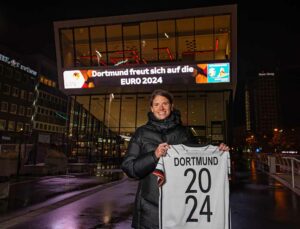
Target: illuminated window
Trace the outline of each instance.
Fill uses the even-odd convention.
[[[0,119],[0,130],[5,130],[6,128],[6,120]]]
[[[74,66],[74,61],[73,36],[73,31],[70,29],[65,29],[60,31],[61,38],[61,42],[63,61],[63,66],[66,67],[70,67]]]
[[[98,26],[96,27],[91,27],[90,30],[91,36],[91,40],[92,60],[92,66],[106,66],[107,64],[107,54],[105,38],[105,27],[103,26]]]
[[[23,123],[19,122],[17,122],[16,131],[18,132],[23,130]]]
[[[107,34],[108,62],[109,65],[113,65],[120,61],[121,60],[123,60],[123,50],[122,33],[122,29],[121,25],[110,25],[106,27],[107,29]]]
[[[8,121],[8,131],[15,131],[15,122],[13,121]]]
[[[180,19],[176,20],[177,36],[178,42],[177,46],[178,60],[190,60],[194,61],[195,57],[195,53],[196,45],[194,33],[194,18],[190,18],[186,19]]]
[[[214,25],[215,43],[215,59],[228,59],[230,55],[230,16],[228,15],[224,15],[220,16],[215,16],[214,19]]]
[[[197,17],[199,18],[195,18],[195,41],[194,39],[195,47],[195,51],[194,56],[195,60],[200,61],[214,60],[214,52],[215,48],[214,39],[214,32],[213,25],[214,27],[213,21],[214,21],[213,17]]]
[[[131,24],[127,25],[124,25],[123,28],[124,51],[124,60],[128,62],[129,63],[136,63],[134,64],[140,63],[140,49],[139,30],[139,25],[135,24]]]
[[[89,43],[89,39],[88,34],[89,36],[88,28],[79,28],[74,30],[75,34],[75,41],[76,57],[76,61],[75,66],[90,66],[91,64],[91,57]]]
[[[158,48],[159,56],[159,60],[163,60],[170,61],[176,59],[175,39],[175,20],[166,20],[164,21],[159,21],[158,24],[158,38],[159,38],[158,42],[159,46]]]
[[[156,22],[142,22],[144,23],[140,23],[141,43],[141,54],[142,60],[146,63],[154,62],[158,60],[158,56],[157,31],[157,26]]]

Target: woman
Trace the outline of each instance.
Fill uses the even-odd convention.
[[[173,106],[173,97],[169,92],[159,89],[153,92],[150,99],[150,104],[151,112],[148,113],[148,120],[147,124],[142,126],[137,129],[134,135],[131,139],[128,149],[128,153],[122,164],[123,171],[130,177],[140,180],[136,196],[132,227],[138,229],[154,229],[159,228],[158,208],[159,190],[157,182],[157,177],[152,173],[155,169],[159,158],[166,155],[169,145],[180,144],[185,144],[196,143],[188,128],[181,125],[181,120],[179,111],[175,110]],[[222,143],[219,148],[223,151],[227,151],[228,147]]]

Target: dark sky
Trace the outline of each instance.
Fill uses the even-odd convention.
[[[97,4],[92,1],[87,1],[81,2],[71,1],[67,3],[61,0],[59,4],[47,4],[44,2],[34,7],[28,1],[23,5],[15,2],[14,5],[0,3],[0,42],[10,48],[27,53],[34,53],[41,52],[50,57],[55,58],[53,26],[53,21],[61,20],[108,16],[177,9],[181,9],[213,5],[228,4],[236,3],[238,7],[238,91],[236,103],[242,103],[240,95],[243,83],[248,79],[254,76],[257,71],[263,69],[271,71],[278,69],[295,69],[293,76],[281,74],[280,77],[286,77],[284,88],[288,92],[283,94],[288,101],[291,96],[296,96],[300,97],[300,93],[294,91],[300,91],[299,79],[300,59],[299,61],[300,45],[300,1],[288,0],[277,0],[272,3],[263,0],[257,1],[235,0],[236,1],[192,0],[173,1],[166,0],[162,1],[131,0],[123,1],[115,0],[113,1],[101,1]],[[287,103],[285,110],[289,110],[293,113],[293,104]],[[289,95],[289,81],[292,84],[294,92]],[[300,125],[298,116],[294,115],[294,120]],[[295,110],[299,113],[299,107]]]
[[[245,66],[256,64],[262,65],[297,64],[298,54],[300,51],[300,44],[299,46],[300,34],[299,28],[300,18],[299,14],[300,4],[295,1],[282,1],[278,3],[278,0],[271,4],[261,3],[264,1],[203,1],[199,0],[167,1],[121,1],[115,0],[113,1],[106,1],[105,5],[92,3],[81,4],[73,1],[68,4],[63,1],[55,5],[40,5],[33,7],[26,1],[27,5],[0,5],[0,30],[1,34],[0,39],[1,43],[25,52],[43,52],[49,56],[55,57],[54,48],[53,21],[60,20],[117,15],[164,10],[198,7],[214,4],[238,3],[238,56]]]

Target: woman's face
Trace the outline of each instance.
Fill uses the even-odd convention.
[[[173,108],[173,106],[166,97],[158,95],[154,98],[154,99],[152,103],[151,110],[156,118],[159,120],[162,120],[167,118],[170,114]]]

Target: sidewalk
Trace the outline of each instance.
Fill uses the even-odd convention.
[[[0,221],[0,228],[40,229],[41,228],[45,229],[62,228],[66,229],[70,228],[88,228],[92,229],[101,228],[128,229],[130,228],[134,198],[137,186],[137,182],[129,179],[125,177],[124,179],[95,187],[71,197],[61,199],[61,200],[51,204],[49,202],[43,205],[32,209],[28,209],[22,214],[12,216],[4,220]]]
[[[0,222],[11,215],[21,214],[26,209],[30,209],[40,207],[46,204],[54,203],[61,200],[87,191],[94,187],[101,185],[109,184],[111,182],[117,181],[123,178],[123,173],[119,170],[105,170],[98,176],[88,176],[84,174],[74,174],[55,176],[51,176],[29,179],[31,178],[26,177],[18,181],[14,180],[10,185],[9,189],[10,194],[8,199],[0,200]]]

